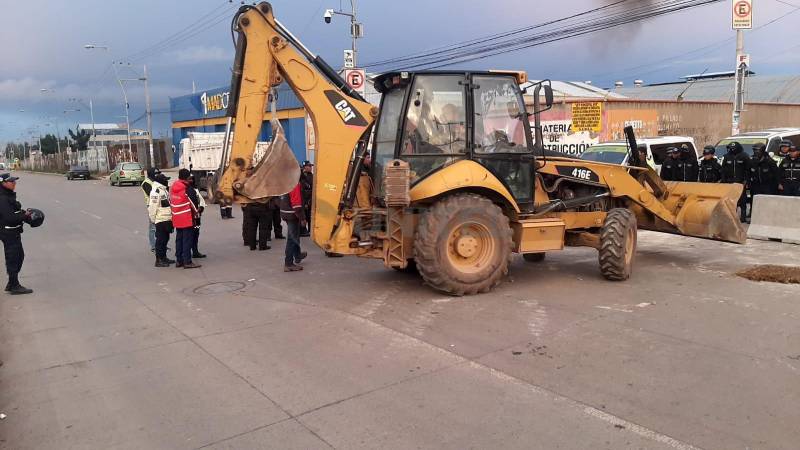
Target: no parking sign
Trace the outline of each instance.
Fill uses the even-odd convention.
[[[345,81],[351,88],[357,92],[363,97],[365,93],[366,74],[364,69],[349,69],[345,71]]]

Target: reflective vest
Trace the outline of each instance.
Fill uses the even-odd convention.
[[[182,179],[174,182],[170,190],[170,201],[173,225],[177,229],[193,227],[193,222],[194,212],[196,209],[189,198],[187,193],[188,183]]]
[[[148,203],[148,210],[151,222],[155,224],[172,220],[172,214],[169,202],[169,195],[167,187],[153,180]]]
[[[154,183],[158,184],[152,180],[148,178],[144,178],[146,179],[142,182],[140,187],[144,194],[146,204],[149,204],[150,199],[150,195],[149,195],[152,191]]]

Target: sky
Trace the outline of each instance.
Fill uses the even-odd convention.
[[[170,134],[169,98],[191,93],[193,84],[199,90],[225,86],[230,82],[230,67],[234,56],[229,23],[240,2],[215,0],[0,0],[4,24],[0,29],[0,147],[9,141],[33,140],[37,134],[54,133],[64,134],[77,123],[90,123],[88,103],[92,101],[95,123],[125,123],[123,94],[111,68],[111,60],[122,61],[117,71],[127,90],[132,128],[146,128],[143,82],[143,65],[147,65],[156,138]],[[731,1],[722,2],[605,31],[456,66],[463,69],[526,69],[531,79],[590,80],[597,86],[611,86],[617,79],[630,86],[635,78],[649,83],[673,81],[686,74],[732,70],[735,60],[735,32],[731,30]],[[364,38],[358,41],[358,60],[364,63],[417,52],[563,17],[611,2],[607,0],[434,0],[405,0],[399,3],[382,0],[357,0],[358,20],[364,24]],[[800,17],[800,0],[754,0],[754,24],[756,28],[785,15],[781,20],[745,33],[745,51],[751,54],[752,70],[759,74],[796,74],[800,72],[800,36],[795,29]],[[322,20],[325,8],[350,10],[348,0],[273,0],[275,16],[311,49],[337,68],[342,64],[342,51],[350,46],[348,18],[337,15],[329,25]],[[183,30],[186,39],[164,40]],[[99,48],[85,50],[87,44],[94,44]]]

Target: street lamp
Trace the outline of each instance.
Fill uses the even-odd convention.
[[[146,105],[146,112],[148,131],[148,138],[149,150],[150,166],[154,168],[154,152],[152,136],[152,116],[148,83],[147,69],[146,65],[143,65],[143,76],[129,79],[122,79],[119,81],[140,81],[144,82],[145,97]],[[130,68],[130,63],[127,64]]]
[[[353,67],[357,67],[357,57],[356,40],[363,37],[363,25],[357,21],[356,10],[356,0],[350,0],[351,6],[351,14],[340,10],[338,11],[331,9],[326,9],[323,17],[325,22],[326,23],[330,24],[334,15],[341,15],[350,17],[351,24],[350,27],[350,32],[352,39],[352,44],[353,62],[352,60]]]

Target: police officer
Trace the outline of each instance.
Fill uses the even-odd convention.
[[[757,143],[753,145],[753,158],[750,167],[749,180],[751,196],[760,195],[774,195],[777,193],[778,179],[778,169],[776,163],[767,155],[765,143]]]
[[[703,150],[703,156],[699,165],[699,181],[706,183],[718,183],[721,178],[721,171],[722,167],[715,156],[715,146],[707,145]]]
[[[788,155],[784,158],[779,167],[779,177],[780,183],[778,187],[780,194],[788,196],[800,196],[800,151],[793,143],[789,149]]]
[[[728,151],[723,160],[722,167],[722,183],[739,183],[745,186],[737,205],[741,209],[740,216],[741,223],[746,221],[747,199],[747,185],[750,163],[750,159],[739,142],[734,141],[730,143],[726,147]]]
[[[3,243],[8,280],[5,291],[13,295],[31,294],[33,291],[21,285],[18,278],[24,259],[24,252],[21,239],[23,223],[30,220],[31,212],[22,210],[21,204],[16,199],[16,182],[18,178],[8,173],[0,174],[0,239]]]
[[[677,167],[674,172],[674,181],[695,182],[698,180],[698,173],[699,169],[696,154],[693,154],[685,143],[680,149],[679,158],[677,165]]]
[[[268,242],[270,235],[268,229],[268,225],[272,220],[272,214],[267,201],[263,202],[254,202],[247,205],[245,212],[247,219],[246,240],[250,250],[267,250],[271,248]]]
[[[792,147],[792,142],[788,140],[782,140],[779,145],[779,149],[777,154],[772,155],[772,159],[777,163],[775,164],[779,166],[783,159],[788,156],[791,145]]]
[[[661,166],[660,173],[660,177],[665,181],[676,181],[676,173],[678,165],[679,159],[679,152],[677,148],[673,147],[669,147],[666,151],[668,156]]]

